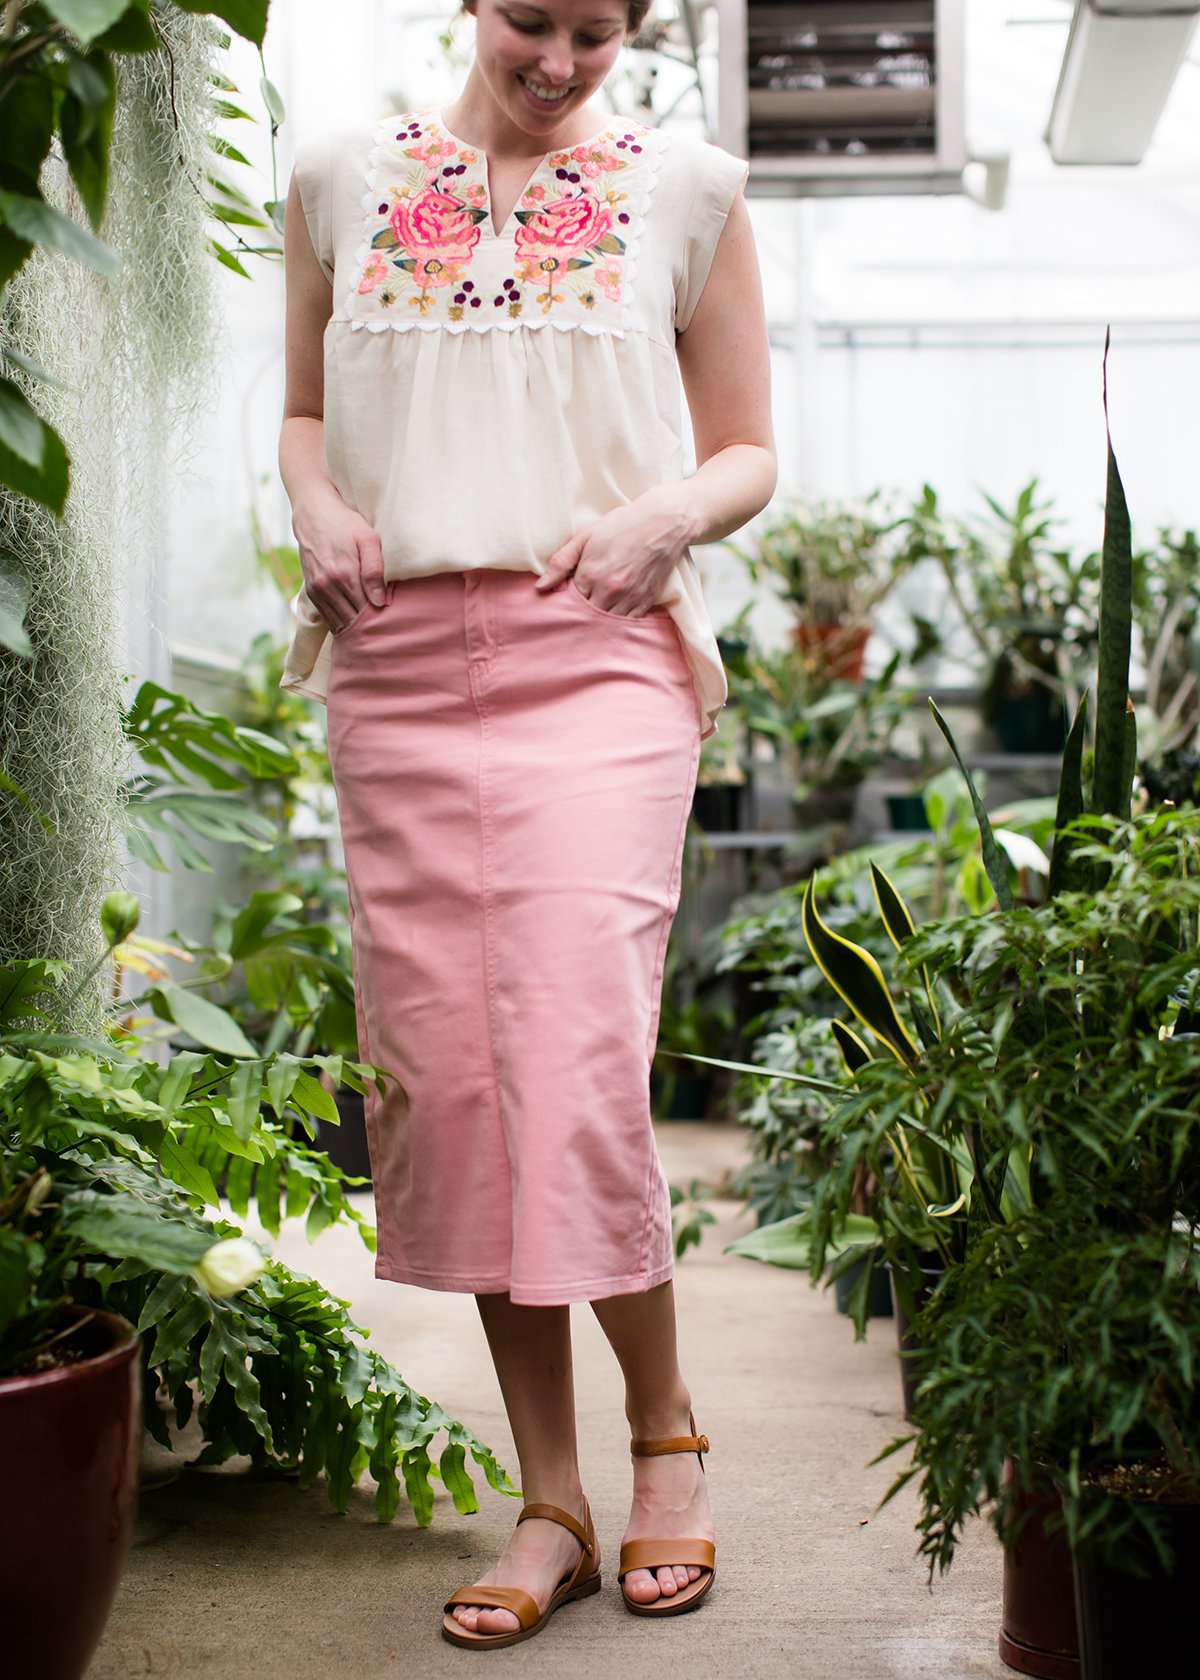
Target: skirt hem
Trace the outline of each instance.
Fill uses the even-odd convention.
[[[478,1279],[448,1274],[426,1273],[383,1262],[376,1265],[374,1275],[380,1279],[438,1291],[481,1294],[508,1293],[514,1305],[546,1306],[580,1304],[621,1294],[644,1292],[674,1278],[674,1260],[666,1265],[648,1272],[555,1285],[543,1284],[524,1286],[503,1278]]]

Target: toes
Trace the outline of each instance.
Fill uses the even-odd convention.
[[[663,1566],[657,1570],[657,1579],[660,1589],[664,1596],[673,1596],[678,1590],[673,1566]]]
[[[689,1575],[687,1566],[674,1566],[674,1575],[677,1586],[683,1587],[687,1585],[689,1580]]]
[[[457,1605],[452,1608],[451,1615],[466,1631],[486,1634],[516,1631],[520,1625],[518,1618],[507,1609],[464,1605]]]
[[[629,1597],[637,1603],[652,1603],[659,1595],[659,1589],[657,1583],[648,1570],[644,1568],[630,1570],[625,1576],[622,1584]]]
[[[688,1581],[694,1581],[698,1579],[701,1573],[701,1568],[698,1566],[689,1566],[687,1568]]]
[[[520,1624],[514,1613],[502,1608],[483,1608],[478,1611],[478,1631],[482,1633],[502,1633],[519,1630]]]

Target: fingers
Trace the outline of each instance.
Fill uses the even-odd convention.
[[[358,535],[358,553],[360,577],[365,598],[378,608],[386,604],[386,586],[384,572],[382,541],[377,531],[365,525]]]
[[[350,523],[339,522],[331,528],[326,527],[300,546],[306,593],[322,617],[335,630],[342,630],[361,612],[367,603],[380,607],[386,604],[387,594],[381,537],[373,528],[355,514]]]
[[[578,565],[587,536],[586,530],[574,534],[551,555],[544,571],[535,584],[535,591],[543,593],[556,586],[574,571]]]

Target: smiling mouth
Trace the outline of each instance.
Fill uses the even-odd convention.
[[[573,85],[562,90],[552,90],[547,93],[519,72],[516,79],[536,98],[541,100],[545,103],[562,103],[573,89]]]

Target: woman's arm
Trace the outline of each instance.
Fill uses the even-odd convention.
[[[741,191],[731,205],[704,287],[686,330],[676,337],[676,351],[692,425],[698,469],[691,477],[661,490],[678,508],[688,530],[687,544],[710,542],[734,532],[767,505],[777,485],[778,469],[771,411],[769,343],[760,270],[749,212]]]
[[[286,204],[284,242],[286,298],[284,411],[279,442],[279,468],[292,508],[292,519],[308,597],[334,630],[340,628],[357,614],[367,599],[380,606],[385,600],[381,544],[377,533],[342,498],[328,473],[324,443],[324,333],[332,312],[332,287],[313,247],[294,173]]]

